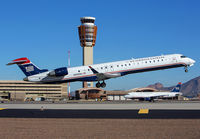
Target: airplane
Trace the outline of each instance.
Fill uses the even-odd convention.
[[[147,100],[145,101],[154,101],[155,98],[171,98],[179,96],[183,95],[182,94],[180,91],[181,87],[181,83],[179,82],[177,86],[173,88],[171,92],[134,92],[128,93],[128,95],[123,96],[127,99],[138,99],[143,101]]]
[[[173,54],[169,55],[165,55],[150,57],[134,59],[112,62],[108,63],[96,64],[87,66],[69,67],[71,68],[64,67],[58,68],[53,70],[41,69],[36,66],[27,58],[26,57],[22,58],[16,59],[6,65],[10,65],[17,64],[26,76],[23,81],[27,81],[39,83],[61,83],[65,82],[86,81],[93,82],[97,81],[96,86],[98,88],[102,87],[102,88],[106,87],[105,79],[106,80],[111,78],[115,78],[123,76],[130,74],[144,72],[174,68],[181,67],[185,67],[185,72],[188,72],[188,67],[193,65],[195,62],[194,60],[185,56],[181,54]]]

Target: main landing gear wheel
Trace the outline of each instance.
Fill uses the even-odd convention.
[[[100,86],[103,88],[107,87],[106,86],[106,83],[104,81],[103,84],[102,82]]]
[[[101,87],[101,85],[99,81],[97,84],[96,82],[96,87],[99,88]]]
[[[104,88],[106,87],[106,83],[103,81],[102,83],[98,82],[97,84],[96,82],[96,87],[99,88],[101,87]]]

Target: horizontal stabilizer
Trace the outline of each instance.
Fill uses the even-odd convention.
[[[30,60],[29,59],[25,57],[26,58],[22,58],[16,59],[8,63],[7,65],[11,65],[16,64],[20,65],[21,64],[25,64],[30,63]]]

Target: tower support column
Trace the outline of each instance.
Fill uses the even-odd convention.
[[[93,63],[93,47],[83,47],[83,65],[85,66],[94,64]],[[85,88],[89,87],[93,87],[93,82],[83,82],[83,87]]]

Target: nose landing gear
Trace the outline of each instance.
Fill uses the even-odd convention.
[[[106,87],[106,83],[103,81],[101,84],[99,81],[96,83],[96,87],[99,88],[101,87],[104,88]]]
[[[189,67],[185,66],[185,70],[186,74],[188,72],[188,68]]]

